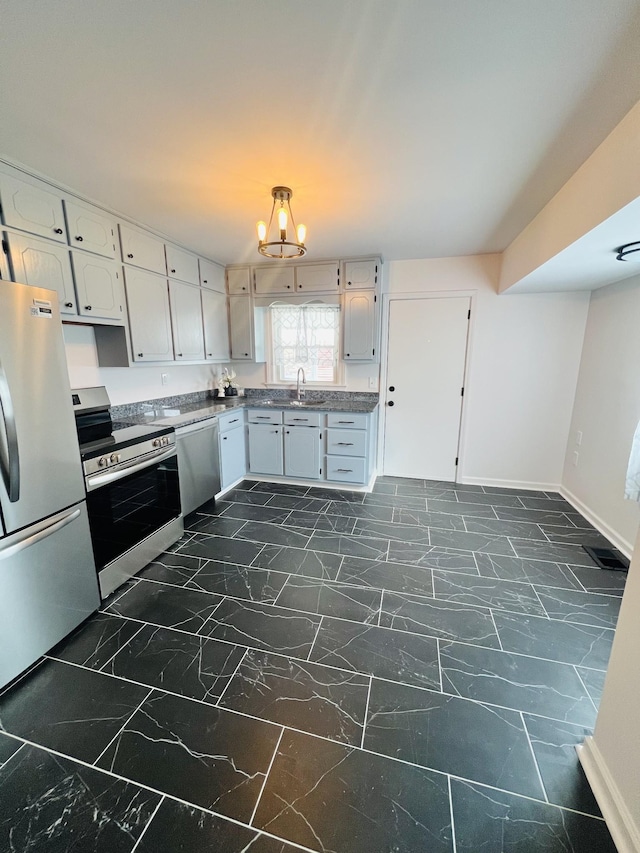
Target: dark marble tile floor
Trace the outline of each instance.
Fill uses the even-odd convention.
[[[20,853],[176,853],[180,851],[366,853],[531,853],[616,853],[574,749],[593,729],[626,575],[599,570],[581,546],[603,539],[559,494],[381,477],[370,494],[295,485],[246,482],[187,517],[185,537],[107,600],[97,614],[0,695],[0,849]]]

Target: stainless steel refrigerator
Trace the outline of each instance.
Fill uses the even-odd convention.
[[[0,280],[0,687],[12,680],[96,610],[100,602],[88,523],[83,478],[68,378],[57,294],[53,291]]]

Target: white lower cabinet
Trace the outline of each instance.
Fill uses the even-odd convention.
[[[219,418],[219,451],[221,490],[223,491],[244,477],[247,471],[247,454],[244,410],[238,410],[227,414]]]
[[[155,361],[173,361],[174,355],[168,293],[168,284],[166,279],[134,268],[126,268],[125,278],[133,360],[138,362]]]
[[[204,359],[204,342],[202,316],[201,292],[199,288],[170,279],[169,286],[171,321],[173,332],[173,348],[176,361],[192,361]]]
[[[299,426],[291,426],[287,425],[284,429],[284,475],[302,479],[320,479],[320,431],[319,427]]]
[[[72,251],[71,255],[78,300],[78,312],[81,316],[124,320],[124,296],[121,278],[121,267],[116,263],[105,258],[97,257],[78,252]]]
[[[364,484],[369,480],[366,476],[366,459],[363,457],[331,456],[326,456],[326,479],[357,484]]]
[[[283,435],[283,428],[282,424],[260,423],[249,423],[249,468],[251,473],[266,474],[280,477],[284,472]]]

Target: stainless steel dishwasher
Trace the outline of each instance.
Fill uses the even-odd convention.
[[[217,417],[206,421],[177,428],[176,431],[179,478],[182,511],[184,516],[192,512],[220,491],[219,444],[218,440],[219,428]]]

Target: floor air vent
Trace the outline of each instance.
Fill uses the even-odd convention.
[[[629,561],[613,549],[599,547],[583,546],[584,549],[602,569],[617,571],[628,571],[629,565]]]

